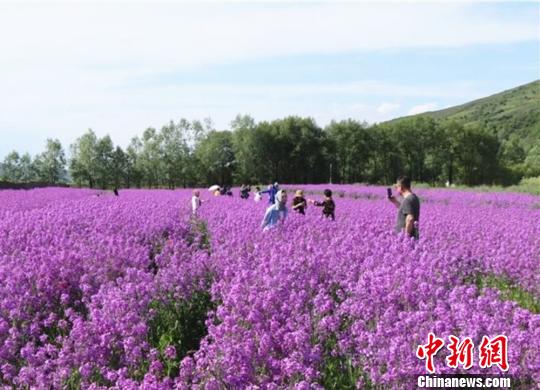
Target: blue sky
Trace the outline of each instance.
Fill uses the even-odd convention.
[[[110,134],[115,143],[126,146],[130,139],[150,126],[158,128],[170,120],[212,118],[217,129],[225,129],[237,113],[250,114],[257,120],[270,120],[290,115],[312,116],[322,127],[330,121],[349,118],[377,122],[404,115],[456,105],[526,83],[540,78],[540,37],[539,4],[535,2],[489,3],[484,2],[304,3],[164,3],[159,5],[122,3],[104,4],[83,2],[75,4],[24,5],[0,4],[0,140],[0,159],[13,149],[34,154],[41,151],[47,137],[60,138],[65,148],[90,127],[99,135]]]

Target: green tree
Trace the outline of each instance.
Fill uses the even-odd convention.
[[[139,157],[139,163],[143,176],[143,180],[148,187],[159,187],[164,182],[163,167],[163,154],[161,148],[161,141],[158,132],[153,128],[148,128],[143,132],[142,139],[142,148]]]
[[[24,153],[19,160],[19,167],[21,176],[20,179],[23,182],[33,182],[38,180],[38,170],[36,164],[36,160],[32,158],[29,153]]]
[[[341,182],[359,182],[365,180],[368,175],[368,168],[373,150],[374,142],[370,133],[367,129],[367,124],[350,119],[338,122],[332,121],[325,129],[329,136],[333,145],[332,150],[332,168],[334,172],[334,178]]]
[[[393,136],[396,141],[396,147],[399,152],[403,162],[402,173],[408,174],[412,179],[419,181],[430,181],[432,175],[427,170],[426,162],[431,155],[436,152],[435,147],[437,143],[437,124],[434,119],[427,117],[416,117],[406,120],[400,121],[393,125]]]
[[[533,177],[540,176],[540,141],[537,141],[532,147],[529,151],[525,159],[524,164],[524,168],[526,176]]]
[[[448,185],[452,185],[455,180],[456,173],[461,144],[465,130],[463,125],[455,121],[452,121],[445,124],[442,134],[442,139],[439,145],[437,156],[435,163],[439,163],[445,173],[441,174],[447,180],[445,180]]]
[[[97,168],[97,146],[98,140],[94,132],[90,129],[71,145],[71,158],[69,164],[69,168],[72,179],[79,185],[87,184],[91,189],[95,186],[98,175]]]
[[[278,133],[282,140],[283,154],[280,153],[285,164],[280,166],[283,168],[289,166],[280,173],[281,180],[286,182],[303,183],[328,181],[329,173],[329,164],[326,155],[326,135],[321,128],[318,127],[312,118],[303,118],[293,116],[272,122],[279,129]]]
[[[124,187],[129,187],[129,182],[127,178],[128,173],[128,157],[121,147],[118,145],[112,153],[111,164],[111,173],[112,185],[117,188]]]
[[[66,177],[66,160],[63,148],[59,140],[55,139],[47,139],[45,151],[36,158],[35,165],[37,166],[38,174],[40,180],[48,183],[55,184],[65,181]]]
[[[200,182],[207,184],[213,184],[218,183],[222,185],[228,185],[232,184],[234,168],[236,162],[235,157],[232,138],[232,133],[229,131],[210,131],[200,142],[195,150],[195,155],[200,168]]]
[[[20,157],[17,151],[11,151],[4,159],[2,165],[2,180],[13,182],[18,182],[21,180],[22,174],[20,167]]]
[[[459,178],[461,182],[466,185],[493,184],[496,180],[500,166],[497,157],[500,145],[496,136],[482,129],[474,127],[469,127],[457,135],[458,152],[457,157]]]
[[[254,118],[249,115],[245,115],[237,114],[237,116],[231,121],[230,125],[231,129],[233,132],[241,129],[248,129],[252,130],[256,127],[256,123]]]
[[[104,189],[109,187],[113,181],[113,162],[114,146],[109,134],[98,140],[95,147],[95,174],[96,182],[99,187]]]
[[[142,148],[142,143],[138,137],[133,137],[126,151],[126,186],[130,187],[134,185],[139,188],[142,186],[143,176],[142,163],[140,157],[141,152]]]
[[[186,177],[188,173],[187,167],[189,158],[189,151],[186,134],[184,134],[182,126],[178,125],[171,121],[168,126],[163,126],[159,135],[163,157],[163,165],[165,180],[169,188],[174,188],[181,185],[186,185]]]
[[[373,183],[393,183],[397,177],[403,173],[403,168],[402,155],[397,146],[397,142],[393,134],[392,128],[387,125],[380,125],[367,128],[367,131],[370,135],[370,158],[366,167],[368,182]]]
[[[257,126],[254,119],[247,115],[243,116],[239,114],[231,123],[233,150],[237,160],[234,179],[236,183],[250,183],[258,181],[257,174],[257,165],[261,164],[254,152],[254,139],[256,136],[255,130]]]

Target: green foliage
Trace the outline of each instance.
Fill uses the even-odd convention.
[[[40,179],[46,182],[55,184],[63,181],[65,174],[65,168],[66,162],[64,150],[59,140],[47,139],[45,151],[37,157],[36,161]]]
[[[329,177],[329,161],[328,152],[329,142],[327,133],[317,126],[313,119],[292,116],[270,122],[261,122],[257,124],[249,117],[237,117],[232,124],[234,131],[232,137],[235,156],[235,167],[234,178],[237,183],[253,182],[266,183],[275,181],[293,183],[310,183],[326,182]]]
[[[457,144],[456,149],[457,175],[461,183],[470,186],[484,183],[487,184],[493,184],[496,180],[499,167],[497,156],[500,145],[496,137],[481,129],[472,127],[470,128],[461,128],[459,133],[455,134]]]
[[[340,356],[327,356],[324,358],[323,365],[322,378],[321,383],[325,389],[356,389],[358,381],[362,378],[363,385],[362,389],[372,389],[373,385],[367,374],[353,364],[351,359]]]
[[[498,185],[485,185],[473,186],[453,185],[452,188],[462,190],[468,191],[485,192],[518,192],[527,193],[535,195],[540,195],[540,176],[538,177],[523,178],[518,184],[506,187]],[[417,182],[413,185],[417,188],[434,188],[428,183]],[[538,204],[540,208],[540,199]]]
[[[112,185],[117,188],[121,187],[125,178],[127,177],[127,172],[129,164],[128,156],[118,145],[115,150],[112,152],[110,165],[111,171],[110,170],[111,175]]]
[[[257,167],[257,157],[254,153],[254,134],[256,127],[254,119],[249,116],[238,115],[231,123],[233,151],[236,157],[236,163],[234,175],[234,181],[237,183],[252,183],[256,181],[256,176],[255,167]]]
[[[71,372],[70,376],[64,381],[64,385],[63,388],[67,390],[77,390],[81,388],[81,383],[82,377],[78,369],[74,367],[71,371]]]
[[[60,141],[47,138],[45,151],[37,156],[33,159],[27,152],[21,156],[15,151],[8,154],[1,165],[1,173],[0,179],[12,182],[28,182],[37,181],[55,184],[64,182],[66,178],[66,172],[65,168],[66,162],[64,151]]]
[[[507,300],[515,302],[521,307],[533,313],[538,314],[540,313],[540,298],[525,290],[510,280],[500,276],[490,274],[488,275],[477,275],[475,282],[478,288],[492,288],[499,291],[503,300]]]
[[[79,185],[87,185],[92,188],[96,185],[97,173],[97,148],[98,138],[90,128],[86,133],[81,136],[75,143],[71,145],[71,157],[69,169],[74,182]]]
[[[2,166],[2,179],[17,182],[21,180],[21,171],[19,167],[19,161],[20,157],[17,151],[13,151],[7,155],[4,159]]]
[[[539,138],[532,148],[529,151],[523,163],[523,169],[525,173],[528,177],[536,176],[540,176],[540,136]]]
[[[517,192],[522,192],[529,193],[537,195],[540,195],[540,176],[536,177],[534,177],[526,178],[522,179],[518,185],[509,188],[509,190]]]
[[[199,178],[200,182],[209,183],[232,184],[233,173],[236,162],[235,156],[233,148],[232,133],[227,131],[211,131],[202,140],[198,145],[195,151],[195,156],[200,169],[198,170],[200,174]]]
[[[323,358],[320,369],[321,373],[321,383],[325,389],[356,389],[359,381],[363,382],[363,388],[368,389],[374,388],[368,375],[361,368],[354,364],[351,358],[342,354],[337,352],[337,340],[334,334],[324,341],[323,346]]]
[[[80,373],[78,368],[73,368],[68,378],[64,380],[62,388],[66,390],[78,390],[82,388],[82,381],[83,379]],[[97,369],[94,369],[91,375],[88,379],[89,382],[99,386],[109,387],[113,384],[105,378]]]
[[[514,134],[523,139],[530,141],[532,135],[540,120],[540,82],[539,80],[530,83],[461,105],[420,115],[427,116],[437,119],[459,122],[466,126],[477,126],[485,128],[502,139],[508,139]]]
[[[148,325],[148,340],[151,346],[159,350],[161,360],[168,376],[173,377],[177,375],[180,361],[186,356],[198,350],[202,339],[207,335],[206,321],[208,312],[215,309],[215,305],[212,301],[209,293],[205,291],[195,291],[189,299],[179,300],[172,297],[164,300],[156,300],[149,305],[154,314]],[[168,346],[175,346],[176,356],[172,359],[166,357],[165,351]]]
[[[164,126],[161,131],[160,138],[163,167],[164,180],[170,189],[183,184],[185,186],[188,173],[187,167],[189,160],[189,150],[187,146],[187,136],[184,130],[179,124],[175,124],[171,121],[168,126]]]
[[[424,117],[435,119],[444,125],[448,123],[458,123],[465,128],[481,129],[498,140],[500,147],[498,158],[499,164],[497,182],[505,185],[517,183],[521,177],[540,176],[540,131],[540,79],[528,84],[458,106],[405,118],[396,119],[390,122],[394,124],[412,118]],[[490,183],[484,179],[477,181],[468,177],[461,183],[469,185],[471,181],[477,183]]]
[[[206,222],[203,220],[193,217],[190,224],[190,230],[187,235],[186,240],[189,245],[197,243],[199,250],[206,250],[209,254],[211,249],[210,238],[208,228]]]
[[[107,188],[110,182],[113,175],[112,166],[113,168],[113,159],[114,147],[111,139],[108,135],[98,140],[95,149],[94,159],[95,169],[94,173],[97,186],[101,188]]]
[[[367,179],[367,175],[366,168],[371,160],[370,159],[375,158],[373,151],[373,144],[375,140],[368,128],[367,124],[358,122],[350,119],[338,122],[332,121],[326,129],[328,136],[331,141],[331,150],[333,175],[333,179],[338,181],[353,182],[360,182]]]
[[[371,389],[373,385],[368,375],[360,368],[358,363],[354,363],[351,356],[339,350],[336,334],[332,334],[321,339],[316,331],[312,339],[312,343],[321,343],[323,347],[323,357],[320,368],[321,376],[320,382],[325,389],[356,389],[358,384],[362,383],[362,388]],[[342,287],[337,283],[333,283],[330,287],[328,291],[334,302],[339,306],[346,298],[346,294]],[[342,332],[346,332],[350,327],[352,323],[351,319],[347,317],[342,317],[339,329]]]
[[[97,186],[103,188],[140,186],[153,187],[164,187],[173,188],[192,184],[191,176],[195,170],[192,150],[187,146],[192,140],[201,138],[206,130],[200,122],[190,123],[182,119],[179,123],[170,122],[159,131],[152,128],[146,129],[140,138],[134,137],[125,151],[119,146],[114,146],[109,136],[98,139],[91,129],[77,140],[71,147],[70,173],[75,183],[79,185]]]

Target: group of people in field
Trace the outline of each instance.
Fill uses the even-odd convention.
[[[418,227],[420,211],[420,205],[419,198],[411,191],[411,181],[407,176],[402,176],[397,179],[395,186],[400,198],[399,199],[392,194],[391,188],[388,188],[387,199],[398,208],[396,227],[397,232],[405,231],[408,236],[419,239],[419,231]],[[288,195],[286,191],[280,187],[277,182],[268,186],[267,190],[261,191],[259,187],[255,188],[254,202],[260,202],[264,195],[268,195],[268,204],[261,224],[261,228],[266,231],[275,227],[286,220],[289,210],[287,206]],[[322,215],[325,217],[335,221],[335,212],[336,206],[330,189],[324,189],[324,199],[320,201],[305,198],[303,190],[297,190],[294,194],[291,207],[293,211],[304,216],[309,204],[322,209]],[[199,190],[194,190],[192,200],[192,213],[196,214],[202,203]],[[247,200],[251,191],[251,186],[246,185],[242,185],[240,189],[240,197]],[[229,187],[224,190],[220,189],[215,191],[215,195],[233,195]]]
[[[261,194],[268,193],[269,195],[269,205],[265,213],[261,226],[265,231],[277,225],[280,220],[284,222],[288,213],[287,202],[288,196],[286,190],[280,189],[278,183],[273,183],[266,191],[262,191]],[[302,190],[297,190],[292,201],[292,209],[298,213],[304,215],[308,204],[323,208],[322,212],[325,217],[335,220],[335,204],[332,198],[332,192],[330,189],[324,190],[324,201],[317,201],[305,198]]]

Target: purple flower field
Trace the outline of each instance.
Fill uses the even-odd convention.
[[[0,191],[0,385],[6,388],[100,388],[137,389],[240,388],[263,389],[294,388],[415,388],[417,375],[426,373],[425,362],[415,357],[418,345],[426,343],[429,331],[449,343],[449,336],[470,337],[476,345],[472,369],[453,369],[446,365],[447,348],[442,349],[435,358],[436,373],[501,373],[498,367],[480,368],[477,351],[483,336],[507,335],[509,374],[526,389],[540,385],[540,198],[531,195],[430,190],[417,190],[422,202],[419,242],[394,233],[396,208],[385,199],[385,187],[333,186],[336,222],[322,218],[320,208],[308,206],[305,217],[290,210],[286,223],[264,233],[260,227],[267,201],[240,200],[237,189],[234,197],[215,197],[203,190],[203,203],[196,218],[191,216],[191,190],[122,190],[119,197],[108,194],[97,198],[96,191],[52,188],[27,191]],[[305,189],[308,198],[321,199],[322,185],[286,186]]]

